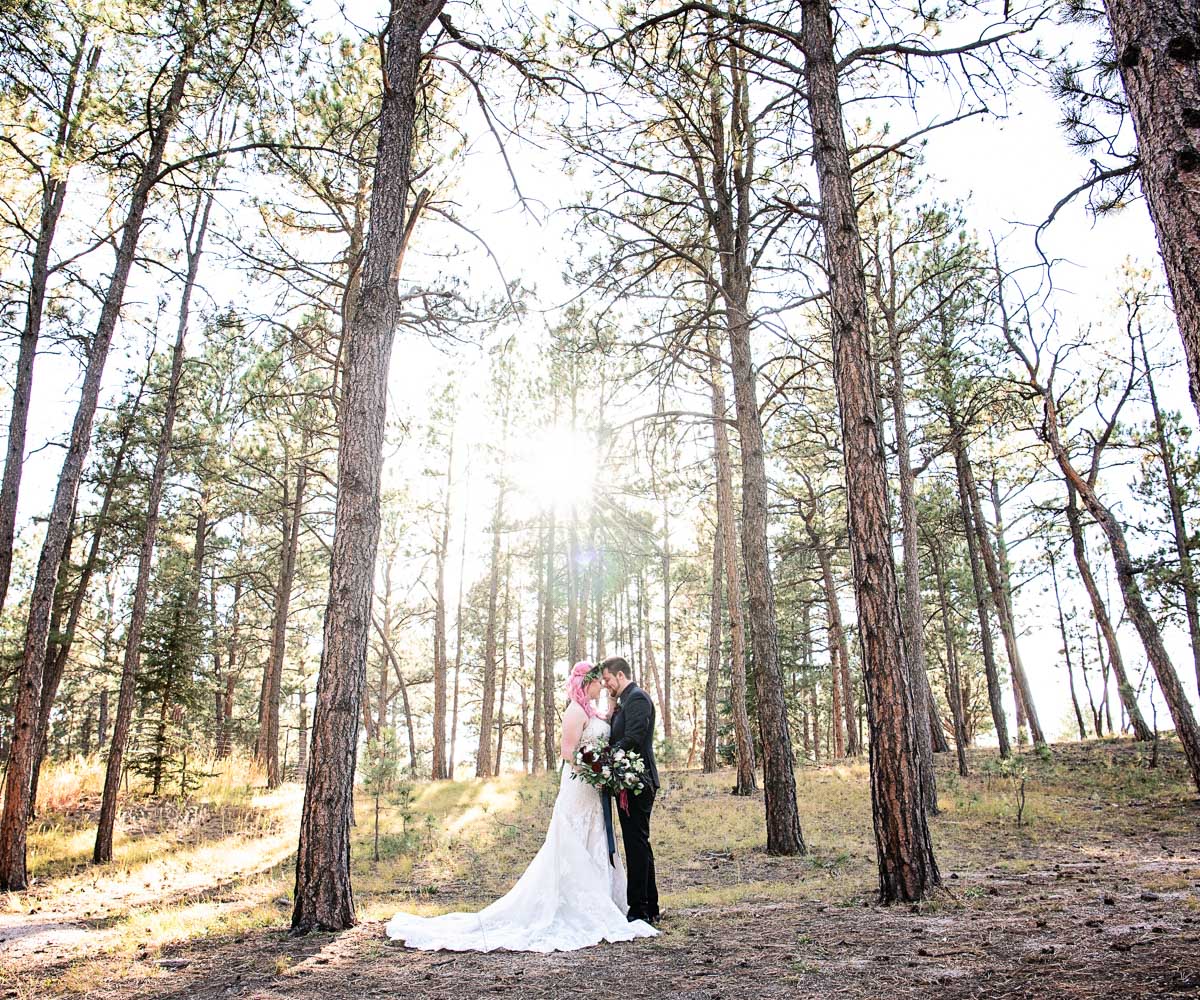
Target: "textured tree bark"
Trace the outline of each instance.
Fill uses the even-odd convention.
[[[897,465],[902,533],[904,580],[902,615],[905,654],[913,700],[921,785],[927,811],[934,815],[939,811],[933,756],[934,749],[933,700],[926,669],[924,642],[924,614],[922,606],[919,549],[919,530],[915,495],[916,477],[912,467],[907,418],[907,398],[900,335],[893,305],[886,312],[892,378],[891,397],[897,452]]]
[[[801,0],[801,35],[804,52],[804,80],[813,135],[813,154],[818,177],[834,352],[834,378],[841,421],[847,490],[848,535],[857,602],[869,728],[873,812],[878,861],[880,899],[885,902],[921,900],[940,882],[923,799],[910,681],[903,657],[899,599],[892,553],[887,475],[875,364],[871,356],[870,325],[857,210],[839,92],[829,0]]]
[[[746,566],[756,694],[763,759],[768,853],[786,855],[806,853],[795,795],[794,757],[791,744],[780,658],[767,533],[768,494],[763,441],[749,340],[750,328],[749,316],[731,303],[730,339],[737,415],[743,455],[742,498],[742,551]]]
[[[194,221],[195,243],[188,246],[188,272],[182,296],[177,334],[173,350],[170,380],[147,502],[146,521],[140,546],[138,568],[126,637],[114,731],[106,766],[105,780],[93,854],[94,864],[106,863],[112,859],[113,832],[124,756],[135,700],[135,682],[140,667],[141,641],[149,595],[149,589],[162,495],[170,452],[182,373],[191,298],[195,285],[213,199],[210,194]],[[164,692],[160,718],[160,733],[164,730],[169,687]],[[160,778],[156,771],[156,787]]]
[[[449,776],[447,761],[447,691],[448,669],[446,589],[446,562],[448,558],[453,478],[454,437],[453,430],[450,439],[446,473],[445,500],[441,530],[436,550],[436,569],[433,690],[433,742],[431,764],[431,780],[446,780]]]
[[[714,773],[718,768],[719,690],[722,655],[723,623],[722,578],[723,571],[721,514],[718,508],[716,529],[714,533],[711,578],[707,673],[705,691],[705,736],[702,757],[702,768],[705,773]]]
[[[370,215],[370,232],[365,249],[359,298],[351,324],[344,334],[345,374],[339,416],[338,491],[323,648],[316,695],[309,765],[300,829],[292,926],[295,931],[346,929],[356,922],[350,875],[350,836],[359,716],[372,611],[373,579],[380,527],[380,485],[389,364],[399,309],[397,278],[408,220],[407,211],[421,58],[421,39],[445,3],[392,0],[383,61],[384,83]]]
[[[4,608],[10,580],[15,537],[15,528],[29,412],[31,403],[33,373],[50,273],[50,253],[67,193],[71,155],[88,100],[101,51],[98,46],[87,51],[87,34],[85,30],[78,41],[64,90],[50,168],[45,170],[36,239],[30,269],[25,321],[21,333],[9,421],[5,462],[0,488],[0,609]],[[85,74],[81,85],[79,80],[81,70]]]
[[[730,692],[731,711],[734,730],[737,775],[733,795],[751,795],[757,787],[755,752],[747,705],[745,645],[741,575],[738,558],[732,486],[732,465],[726,418],[726,403],[721,370],[720,347],[711,331],[708,336],[709,376],[713,417],[719,540],[725,577],[726,601],[729,616],[731,647]]]
[[[82,473],[91,442],[91,432],[106,361],[135,256],[144,214],[161,165],[169,134],[177,120],[191,66],[194,41],[188,33],[144,163],[134,187],[98,325],[92,341],[70,440],[54,497],[32,591],[22,658],[18,673],[13,735],[6,778],[4,814],[0,821],[0,890],[13,891],[27,887],[25,854],[30,785],[37,730],[40,693],[52,605],[59,566]]]
[[[1012,755],[1003,703],[1003,695],[994,651],[989,613],[989,594],[979,554],[979,535],[975,526],[973,509],[969,499],[969,483],[964,470],[967,463],[965,448],[961,440],[962,430],[952,418],[950,433],[954,442],[953,448],[957,472],[959,503],[970,562],[991,713],[996,731],[1000,756],[1004,758]]]
[[[1134,730],[1135,738],[1140,741],[1153,741],[1154,735],[1141,713],[1136,694],[1129,680],[1120,646],[1110,617],[1091,570],[1078,503],[1078,494],[1069,480],[1064,480],[1068,499],[1066,510],[1075,562],[1092,608],[1093,616],[1103,636],[1118,683],[1118,692]],[[1064,630],[1064,646],[1068,642]],[[1073,674],[1069,678],[1073,689]]]
[[[1117,61],[1138,143],[1140,181],[1156,232],[1186,356],[1192,400],[1200,415],[1200,152],[1197,148],[1200,131],[1200,2],[1196,0],[1105,0]]]
[[[779,652],[778,635],[767,532],[768,489],[763,436],[750,343],[751,321],[747,308],[750,278],[745,269],[727,261],[723,252],[725,304],[731,353],[735,405],[742,455],[742,552],[746,570],[757,708],[763,757],[763,776],[768,854],[790,855],[806,853],[796,800],[794,762]]]

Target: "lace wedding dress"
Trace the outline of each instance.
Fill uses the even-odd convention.
[[[615,942],[657,935],[656,929],[642,921],[627,922],[626,878],[619,854],[610,865],[599,791],[587,784],[571,777],[571,767],[564,767],[550,825],[543,846],[514,887],[504,896],[477,913],[452,913],[428,918],[400,912],[386,926],[387,936],[419,950],[486,951],[502,949],[545,953],[578,949],[604,941]],[[609,724],[601,718],[589,719],[580,742],[608,737]]]

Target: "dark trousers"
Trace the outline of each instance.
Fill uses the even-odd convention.
[[[655,796],[654,788],[647,788],[639,795],[628,796],[629,813],[617,808],[622,834],[627,872],[627,892],[630,917],[642,919],[659,917],[659,900],[656,882],[653,851],[650,842],[650,818]]]

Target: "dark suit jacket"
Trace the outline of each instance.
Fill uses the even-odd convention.
[[[655,708],[649,696],[632,681],[622,693],[618,700],[618,706],[611,721],[610,744],[615,747],[638,752],[645,763],[648,782],[653,789],[658,790],[660,785],[653,749],[653,739],[656,714]]]

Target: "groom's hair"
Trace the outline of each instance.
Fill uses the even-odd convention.
[[[611,656],[602,661],[601,666],[602,671],[614,674],[623,673],[631,682],[633,679],[633,674],[626,659],[620,656]]]

